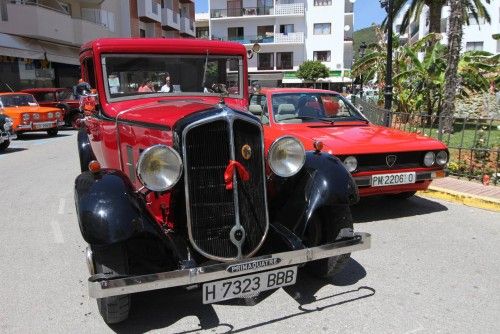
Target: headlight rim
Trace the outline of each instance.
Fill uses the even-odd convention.
[[[153,192],[165,192],[171,190],[178,183],[181,178],[183,173],[184,165],[181,157],[179,153],[173,147],[163,144],[156,144],[149,147],[142,151],[137,161],[136,167],[135,171],[138,179],[145,188]],[[169,187],[161,189],[157,188],[153,189],[149,186],[147,184],[143,179],[140,172],[140,168],[144,160],[144,156],[149,152],[158,148],[164,148],[174,153],[174,154],[180,163],[179,166],[179,171],[176,178]]]
[[[22,116],[23,121],[29,121],[32,117],[30,113],[23,113]]]
[[[358,160],[357,160],[356,156],[352,155],[348,155],[350,156],[345,157],[342,162],[342,163],[346,169],[349,173],[353,173],[357,171],[359,166]],[[356,168],[351,171],[348,169],[345,163],[345,161],[349,158],[354,158],[356,161]]]
[[[424,155],[423,162],[422,162],[425,167],[432,167],[436,162],[436,153],[435,155],[434,151],[427,151]],[[432,154],[433,157],[432,162],[430,165],[426,164],[426,157],[428,154]]]
[[[448,163],[449,159],[449,155],[447,151],[445,150],[438,151],[440,152],[435,153],[435,164],[436,164],[442,167],[443,166],[444,166]],[[444,153],[446,156],[445,162],[441,164],[441,163],[438,162],[438,155],[442,153]]]
[[[303,144],[299,139],[294,136],[290,135],[284,135],[275,139],[271,145],[270,146],[267,152],[267,163],[272,172],[276,175],[280,177],[286,178],[291,177],[297,174],[304,167],[306,158],[306,152],[305,148]],[[295,173],[288,175],[281,175],[277,173],[276,172],[273,168],[271,163],[270,162],[270,154],[279,141],[283,140],[285,139],[291,139],[296,141],[301,146],[303,153],[302,162],[301,160],[300,168],[297,169]]]

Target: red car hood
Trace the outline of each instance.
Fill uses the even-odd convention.
[[[319,140],[323,142],[324,146],[324,151],[330,151],[336,155],[361,154],[367,154],[393,152],[400,152],[430,150],[446,149],[445,145],[439,141],[415,134],[370,124],[354,125],[342,125],[326,126],[317,123],[308,125],[288,125],[280,126],[281,130],[288,134],[292,134],[301,139],[305,144],[307,149],[312,148],[312,144],[314,140]]]
[[[192,98],[183,98],[182,100],[178,99],[173,99],[155,100],[130,106],[129,103],[117,103],[112,105],[110,111],[110,116],[118,117],[121,120],[125,120],[167,126],[172,128],[178,120],[194,113],[216,108],[218,99],[211,100]],[[241,108],[237,105],[233,105],[227,102],[227,106],[241,111]]]

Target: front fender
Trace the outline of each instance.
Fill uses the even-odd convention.
[[[104,170],[97,174],[86,171],[79,175],[75,181],[75,202],[77,215],[80,228],[83,237],[89,244],[102,245],[125,241],[140,233],[148,233],[159,235],[159,227],[146,209],[143,199],[135,193],[131,183],[122,172],[114,170]]]
[[[301,171],[293,177],[285,179],[276,179],[276,189],[278,194],[272,201],[270,208],[271,219],[285,225],[299,237],[303,236],[313,216],[323,208],[329,208],[341,206],[348,206],[357,203],[359,199],[358,189],[350,174],[338,158],[326,153],[307,152],[305,164]]]

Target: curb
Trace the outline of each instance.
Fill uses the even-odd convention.
[[[451,190],[444,188],[434,186],[430,186],[427,191],[419,191],[418,193],[424,196],[458,203],[477,208],[498,212],[500,212],[500,200],[498,199],[465,193]]]

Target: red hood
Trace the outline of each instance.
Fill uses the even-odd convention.
[[[124,120],[135,121],[153,124],[163,125],[172,128],[178,120],[194,113],[214,108],[218,106],[218,98],[213,99],[189,98],[185,98],[179,99],[149,99],[140,103],[136,101],[132,104],[130,101],[118,103],[109,106],[110,108],[106,110],[109,116],[116,117],[118,116],[120,120]],[[226,98],[227,106],[241,111],[242,107]]]
[[[278,126],[283,133],[293,134],[304,142],[307,149],[312,149],[312,144],[314,140],[319,140],[323,142],[324,146],[324,151],[330,151],[336,155],[359,154],[367,154],[391,152],[400,152],[430,150],[446,149],[445,145],[439,141],[415,134],[370,124],[368,125],[355,125],[343,126],[339,125],[331,126],[325,126],[319,123],[304,125],[305,124],[291,125],[284,125]]]

